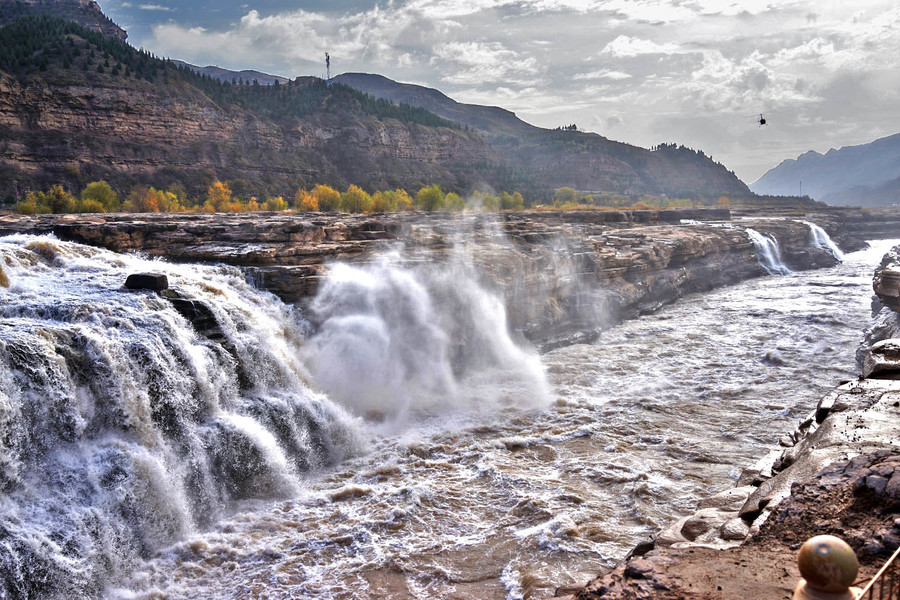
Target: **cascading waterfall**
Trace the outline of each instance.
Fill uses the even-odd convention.
[[[456,411],[488,411],[513,405],[546,406],[551,395],[538,354],[517,344],[508,332],[505,308],[500,298],[480,285],[468,261],[454,256],[441,265],[427,259],[409,267],[399,252],[382,255],[373,264],[358,266],[335,263],[309,309],[317,330],[303,351],[314,381],[334,399],[357,414],[396,424],[411,414]]]
[[[783,263],[778,242],[772,237],[761,233],[751,228],[747,227],[744,229],[756,247],[759,264],[770,274],[789,275],[794,272]]]
[[[838,261],[843,261],[845,255],[824,229],[814,223],[806,221],[800,221],[810,227],[811,242],[813,246],[820,249],[829,251]]]
[[[233,500],[296,495],[304,472],[321,468],[361,450],[364,444],[358,420],[307,386],[301,358],[305,323],[296,311],[247,283],[239,270],[228,267],[165,264],[60,241],[52,237],[14,236],[0,239],[0,575],[0,598],[59,598],[94,597],[142,558],[218,518]],[[128,273],[152,271],[167,274],[171,289],[161,293],[125,290],[122,285]]]

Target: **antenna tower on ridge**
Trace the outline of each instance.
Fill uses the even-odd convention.
[[[328,52],[325,53],[326,65],[326,82],[329,86],[331,84],[330,65],[330,56]]]

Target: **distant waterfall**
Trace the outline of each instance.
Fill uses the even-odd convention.
[[[813,246],[820,249],[829,251],[838,261],[843,261],[844,257],[844,253],[839,248],[824,229],[814,223],[806,221],[800,221],[810,227],[811,241]]]
[[[772,237],[761,233],[748,227],[744,229],[756,247],[759,264],[770,274],[789,275],[794,272],[783,263],[779,247],[777,241]]]
[[[215,520],[235,499],[277,497],[298,493],[302,473],[331,464],[361,450],[363,443],[357,419],[307,387],[301,357],[305,323],[293,309],[248,284],[239,270],[229,267],[174,265],[127,256],[47,237],[14,236],[0,239],[0,538],[0,598],[78,598],[98,596],[104,587],[145,557]],[[171,285],[168,292],[128,291],[122,285],[128,273],[165,272]]]

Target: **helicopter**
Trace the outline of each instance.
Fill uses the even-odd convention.
[[[756,122],[757,122],[759,127],[761,127],[767,125],[767,121],[762,113],[760,113],[756,118]]]

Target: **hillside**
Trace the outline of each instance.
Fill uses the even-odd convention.
[[[171,60],[175,65],[187,67],[196,72],[218,80],[237,83],[241,81],[252,84],[255,81],[262,85],[273,85],[276,81],[280,84],[285,84],[291,81],[287,78],[269,74],[253,70],[234,71],[215,66],[209,65],[203,67],[199,67],[180,60]]]
[[[796,159],[787,159],[768,172],[750,186],[753,191],[760,194],[786,195],[798,193],[801,181],[803,194],[836,205],[885,206],[897,201],[896,191],[900,185],[896,181],[900,176],[900,133],[862,145],[842,147],[838,150],[832,149],[824,154],[812,151],[802,154]]]
[[[138,184],[162,187],[179,186],[196,195],[215,179],[235,181],[235,187],[257,194],[289,195],[298,187],[324,183],[343,188],[352,182],[370,189],[415,188],[432,183],[465,194],[477,189],[518,190],[531,200],[547,200],[559,186],[631,196],[654,195],[715,201],[722,195],[741,199],[751,192],[734,174],[696,150],[666,144],[652,151],[581,132],[538,129],[502,108],[460,104],[436,90],[394,82],[381,76],[348,74],[327,83],[311,76],[287,80],[254,71],[236,72],[161,59],[125,44],[125,34],[104,17],[93,0],[15,0],[3,3],[8,24],[0,28],[0,201],[11,203],[19,193],[60,183],[76,191],[90,181],[105,179],[123,192]],[[49,16],[28,16],[44,10],[64,15],[69,21]]]
[[[654,151],[610,140],[597,134],[574,131],[551,130],[535,127],[519,119],[514,113],[501,108],[460,103],[433,89],[415,85],[399,83],[379,75],[356,73],[338,75],[334,80],[376,97],[424,108],[447,119],[464,124],[484,134],[493,148],[513,167],[536,178],[550,188],[569,186],[588,191],[611,191],[627,194],[663,194],[677,197],[716,196],[723,195],[742,197],[750,194],[748,187],[723,166],[712,161],[702,153],[678,146],[665,145]]]
[[[83,29],[76,24],[45,16],[22,18],[0,29],[0,198],[11,200],[16,190],[42,188],[61,182],[76,190],[91,180],[104,179],[123,191],[138,183],[166,187],[178,183],[195,194],[215,179],[238,181],[239,187],[258,193],[289,194],[298,187],[324,183],[342,187],[355,182],[383,189],[416,186],[434,182],[451,189],[465,189],[474,184],[491,184],[479,179],[479,168],[499,159],[480,136],[423,110],[378,100],[341,85],[327,86],[319,79],[296,80],[285,86],[231,85],[133,49],[121,40]]]
[[[127,37],[127,33],[104,14],[95,0],[0,0],[0,26],[10,23],[21,16],[51,14],[67,20],[75,22],[89,30],[93,30],[124,41]]]

